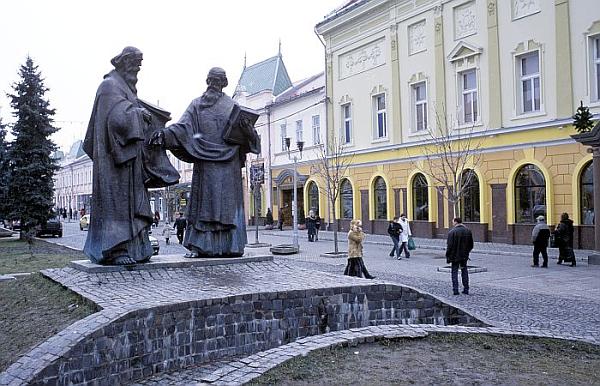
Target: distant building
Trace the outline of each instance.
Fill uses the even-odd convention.
[[[70,208],[74,213],[84,208],[89,214],[91,201],[92,185],[92,161],[83,150],[81,140],[74,142],[67,154],[58,161],[60,168],[55,174],[54,178],[55,198],[55,206],[59,208],[65,208],[68,212]]]
[[[304,141],[302,159],[298,164],[299,168],[315,161],[317,154],[325,139],[325,82],[323,73],[292,83],[286,69],[281,53],[278,55],[253,65],[244,68],[234,95],[234,100],[259,112],[260,116],[255,126],[261,140],[261,155],[248,155],[247,166],[258,164],[264,165],[265,183],[261,188],[258,211],[262,217],[266,215],[267,207],[271,209],[277,220],[279,207],[284,208],[286,222],[290,223],[293,192],[293,162],[289,159],[284,138],[290,138],[290,152],[297,155],[297,141]],[[319,196],[316,186],[307,173],[297,173],[297,191],[299,208],[303,208],[306,214],[313,207],[318,210],[325,204],[324,196]],[[254,202],[250,199],[246,205],[249,219],[254,213]],[[250,192],[249,182],[246,182],[246,189]]]

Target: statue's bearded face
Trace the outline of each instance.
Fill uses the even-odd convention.
[[[137,75],[141,68],[142,58],[137,56],[131,56],[133,57],[128,57],[124,59],[122,67],[120,72],[122,73],[127,83],[133,86],[135,86],[137,82]]]

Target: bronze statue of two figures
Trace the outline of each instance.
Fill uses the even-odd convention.
[[[260,141],[254,127],[258,115],[252,111],[240,106],[221,91],[228,85],[225,71],[219,68],[211,69],[207,77],[207,89],[201,96],[192,101],[178,123],[165,127],[171,114],[137,98],[137,77],[143,57],[141,51],[133,47],[127,47],[111,61],[114,69],[105,76],[98,89],[83,147],[93,162],[93,180],[90,224],[84,252],[92,262],[103,264],[135,264],[149,261],[153,251],[149,239],[148,232],[153,220],[147,189],[163,187],[178,183],[180,176],[170,163],[165,150],[170,150],[177,158],[193,164],[190,202],[187,211],[187,226],[183,245],[190,251],[185,257],[225,257],[242,256],[247,239],[245,224],[241,170],[244,165],[246,153],[260,153]]]

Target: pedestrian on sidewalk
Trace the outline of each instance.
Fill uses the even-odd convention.
[[[365,238],[365,235],[362,229],[362,222],[356,219],[351,221],[350,230],[348,233],[348,262],[344,274],[349,276],[362,277],[369,279],[374,279],[374,276],[370,275],[364,264],[363,258],[363,242]]]
[[[400,235],[402,231],[402,228],[398,222],[398,217],[394,217],[392,221],[390,221],[388,227],[387,231],[392,240],[393,244],[393,248],[389,255],[391,257],[396,256],[399,261],[401,259],[400,255],[399,242]]]
[[[400,248],[398,254],[398,259],[400,259],[400,256],[403,250],[404,251],[405,257],[410,259],[410,253],[407,245],[410,237],[412,237],[412,234],[409,223],[405,214],[403,212],[400,217],[399,221],[398,221],[401,227],[400,242]]]
[[[283,208],[280,207],[278,211],[278,228],[281,232],[283,230],[284,216]]]
[[[446,255],[447,263],[451,263],[451,274],[453,290],[453,295],[459,295],[458,270],[460,267],[463,289],[463,294],[469,294],[469,281],[467,263],[469,259],[469,254],[473,248],[473,240],[472,233],[467,227],[462,224],[462,220],[459,216],[453,219],[454,227],[448,232]]]
[[[187,222],[185,218],[183,216],[183,212],[179,212],[179,216],[175,221],[175,226],[177,233],[176,233],[178,240],[179,244],[183,244],[184,234],[185,230],[187,226]]]
[[[309,211],[309,215],[306,219],[306,225],[307,229],[308,239],[309,242],[313,242],[315,241],[316,229],[316,219],[314,211],[312,209]]]
[[[533,252],[533,263],[532,267],[539,267],[539,255],[541,252],[543,260],[542,268],[548,268],[548,256],[547,252],[548,242],[550,235],[550,230],[545,221],[545,217],[540,215],[536,218],[537,222],[535,226],[532,231],[532,242],[534,247]]]
[[[174,230],[170,225],[169,221],[167,220],[164,225],[162,232],[162,234],[165,238],[165,241],[168,246],[170,243],[170,238],[173,230]]]
[[[567,262],[571,262],[571,267],[576,267],[576,261],[573,249],[573,236],[574,232],[573,221],[569,219],[568,213],[561,213],[561,220],[554,232],[556,242],[559,249],[559,255],[557,264],[562,264],[563,261]]]

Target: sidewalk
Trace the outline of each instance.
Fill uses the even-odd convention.
[[[516,245],[503,243],[483,242],[475,242],[474,248],[472,253],[492,253],[495,255],[515,255],[531,257],[533,249],[533,245]],[[446,239],[432,239],[415,237],[414,239],[418,249],[442,250],[446,250]],[[371,234],[367,234],[364,244],[381,245],[392,246],[390,237],[386,235]],[[260,229],[260,235],[279,236],[291,240],[293,235],[293,230],[289,229],[280,230],[268,230]],[[575,249],[574,251],[578,261],[587,261],[588,255],[598,252],[591,250]],[[338,234],[339,250],[347,250],[347,232],[340,231]],[[333,241],[333,231],[319,231],[319,241]],[[558,259],[558,248],[548,248],[549,259]],[[300,240],[307,239],[306,230],[298,231]],[[249,228],[249,235],[253,235],[252,234]],[[251,238],[249,242],[254,241]]]

